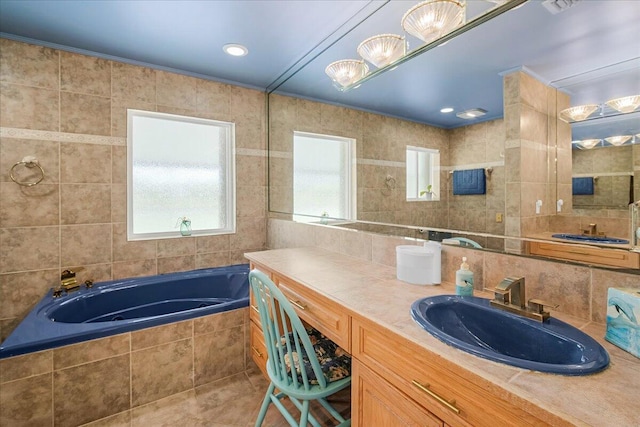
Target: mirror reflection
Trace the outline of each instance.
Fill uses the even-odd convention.
[[[365,34],[383,31],[386,16],[396,14],[392,5],[381,9],[303,67],[269,95],[269,210],[276,213],[297,214],[293,192],[293,148],[295,131],[355,139],[356,216],[334,215],[319,206],[303,214],[323,223],[354,219],[353,227],[413,237],[468,237],[488,249],[524,253],[533,253],[521,239],[555,240],[553,233],[581,234],[594,223],[609,236],[626,238],[630,235],[629,202],[640,199],[638,169],[639,155],[634,138],[621,147],[604,143],[590,150],[577,148],[572,142],[587,127],[586,123],[570,124],[559,119],[559,111],[588,101],[588,94],[599,94],[598,104],[619,95],[604,95],[604,90],[620,80],[620,63],[626,64],[627,82],[622,90],[640,92],[640,74],[637,55],[629,46],[613,49],[605,55],[580,55],[572,51],[568,23],[600,12],[606,2],[594,1],[551,17],[538,2],[529,2],[424,54],[344,94],[336,90],[328,95],[319,88],[329,84],[322,68],[339,58]],[[414,178],[407,155],[409,149],[439,154],[439,166],[431,169],[432,178]],[[454,176],[464,173],[485,185],[483,191],[461,193]],[[631,27],[610,27],[602,22],[596,24],[600,40],[610,41]],[[573,178],[593,178],[594,194],[573,194]],[[532,48],[526,38],[537,35],[542,27],[549,38]],[[612,15],[626,23],[637,10],[623,8]],[[483,117],[461,118],[461,112],[478,108],[487,112]],[[588,121],[592,130],[612,125],[606,119]],[[627,132],[639,133],[636,112]],[[595,52],[604,47],[602,42],[589,39]],[[452,106],[454,114],[439,113],[446,106]],[[496,38],[507,31],[512,41]],[[307,98],[291,97],[289,93],[301,94]],[[535,49],[547,52],[536,56]]]

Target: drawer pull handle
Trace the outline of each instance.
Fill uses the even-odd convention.
[[[251,304],[251,308],[257,313],[259,313],[259,311],[257,307],[258,306],[252,305]]]
[[[419,389],[435,399],[449,409],[459,415],[460,411],[455,405],[455,399],[450,402],[440,396],[434,392],[429,389],[429,384],[422,384],[415,380],[412,380],[412,384]]]
[[[256,347],[252,346],[251,347],[252,349],[257,356],[261,358],[263,357],[263,355]]]
[[[305,310],[307,306],[301,302],[299,301],[289,300],[290,303],[301,310]]]

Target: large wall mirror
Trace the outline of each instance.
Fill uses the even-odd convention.
[[[640,113],[594,115],[583,122],[569,123],[559,119],[559,112],[572,106],[594,103],[600,105],[613,98],[640,94],[640,62],[637,49],[622,41],[640,38],[640,31],[635,24],[640,14],[640,5],[633,2],[599,0],[579,3],[554,15],[538,1],[529,1],[348,91],[337,90],[324,72],[328,64],[341,59],[357,58],[358,43],[379,33],[404,34],[400,25],[403,13],[417,2],[409,1],[381,2],[379,9],[364,18],[344,17],[349,24],[339,35],[313,52],[290,74],[273,86],[269,94],[269,211],[293,216],[293,132],[308,132],[356,140],[355,222],[317,212],[318,222],[414,237],[455,236],[469,237],[490,250],[527,253],[526,240],[552,239],[553,233],[579,234],[595,222],[607,235],[628,239],[631,230],[628,202],[640,199],[640,153],[636,141],[640,142]],[[437,178],[429,189],[418,189],[425,197],[408,199],[407,147],[438,153]],[[595,178],[593,195],[573,195],[573,178]],[[487,12],[497,2],[467,1],[467,20]],[[454,188],[454,181],[480,179],[484,187],[470,190]],[[621,133],[633,136],[620,147],[604,140]],[[599,145],[591,149],[571,143],[579,140],[601,138]],[[407,35],[408,49],[418,48],[423,42]],[[483,109],[483,117],[465,117],[465,111]],[[448,114],[439,111],[446,106],[454,110]]]

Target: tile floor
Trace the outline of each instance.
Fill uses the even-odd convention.
[[[86,427],[175,427],[253,427],[268,384],[260,372],[255,369],[198,387],[192,390],[169,397],[96,422],[84,425]],[[350,414],[350,389],[348,388],[330,399],[332,403],[347,419]],[[289,425],[275,407],[271,404],[262,427],[285,427]],[[332,426],[337,425],[321,407],[313,407],[312,412],[323,426]],[[293,408],[292,404],[287,401],[287,407]]]

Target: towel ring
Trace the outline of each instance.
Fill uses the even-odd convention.
[[[42,181],[45,177],[45,173],[43,169],[39,164],[37,158],[30,156],[26,156],[20,161],[15,163],[10,170],[10,176],[11,180],[17,184],[22,186],[29,187],[36,185]],[[26,182],[18,181],[14,175],[15,168],[22,165],[28,168],[32,168],[37,167],[40,171],[40,178],[33,182]]]

